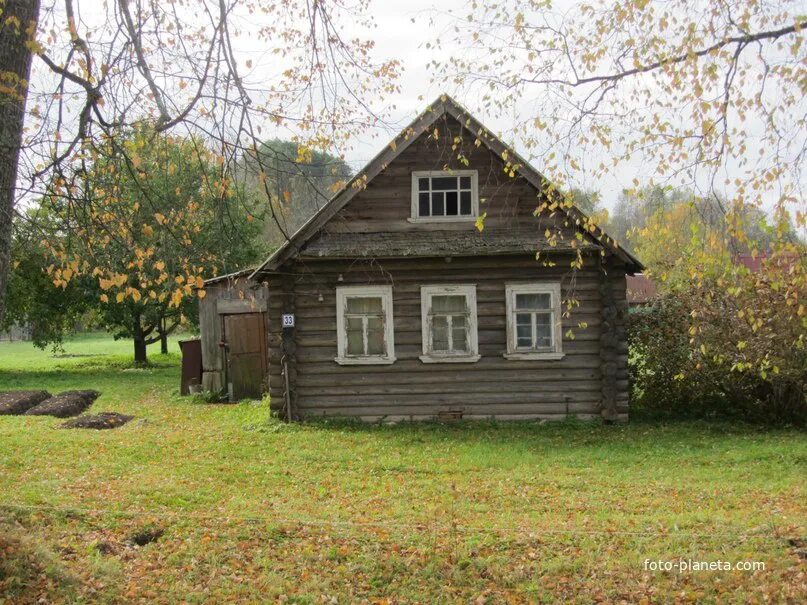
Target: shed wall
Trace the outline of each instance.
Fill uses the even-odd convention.
[[[222,338],[222,315],[240,312],[265,312],[268,298],[268,291],[265,285],[240,277],[209,284],[205,288],[206,296],[199,301],[199,317],[203,365],[202,385],[205,390],[218,392],[224,389],[226,382],[225,378],[226,362],[224,349],[220,345]],[[268,332],[268,313],[264,315]]]

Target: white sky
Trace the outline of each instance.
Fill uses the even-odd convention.
[[[469,109],[483,124],[509,144],[514,143],[510,133],[512,123],[507,121],[508,114],[525,113],[526,105],[492,116],[478,110],[478,98],[457,91],[452,83],[432,83],[433,74],[428,65],[433,59],[444,59],[453,51],[461,52],[461,48],[452,44],[453,32],[445,32],[449,12],[464,17],[469,10],[465,0],[442,0],[438,4],[431,0],[374,0],[371,7],[377,28],[371,33],[376,45],[377,59],[398,58],[403,65],[403,74],[399,81],[401,92],[389,101],[396,106],[391,116],[398,129],[403,128],[442,93],[449,93]],[[376,131],[365,135],[346,154],[348,162],[356,172],[387,144],[397,130]],[[622,189],[632,186],[633,177],[641,177],[641,168],[622,165],[619,175],[612,175],[608,181],[574,183],[600,191],[604,206],[612,207]],[[573,0],[554,0],[553,10],[562,12],[577,3]],[[427,43],[433,43],[439,36],[442,46],[440,50],[426,48]],[[533,158],[532,163],[537,170],[542,171],[540,158]],[[528,154],[516,144],[514,148],[528,159]]]
[[[432,73],[427,65],[434,59],[445,59],[453,53],[462,53],[463,49],[453,44],[454,31],[446,31],[448,19],[445,14],[451,12],[456,16],[465,17],[470,10],[465,0],[405,0],[374,0],[371,7],[377,28],[371,34],[376,43],[376,56],[380,59],[395,57],[401,61],[404,71],[400,81],[401,93],[391,100],[397,106],[392,116],[402,128],[442,92],[450,93],[492,131],[502,136],[505,142],[513,144],[512,122],[508,122],[508,115],[540,116],[540,109],[533,106],[529,97],[520,102],[518,107],[505,107],[499,114],[491,116],[479,111],[479,99],[457,91],[451,83],[431,83]],[[594,182],[585,176],[589,172],[583,168],[575,185],[600,191],[605,207],[612,207],[621,191],[632,186],[635,177],[644,185],[654,173],[654,167],[642,165],[639,157],[627,163],[620,163],[618,171],[614,171],[602,180]],[[375,138],[369,133],[356,143],[355,148],[346,152],[348,162],[357,171],[386,144],[393,132],[388,131],[382,134],[377,131]],[[553,0],[551,11],[564,14],[580,0]],[[516,142],[514,147],[540,171],[544,168],[539,157],[530,157]],[[577,157],[583,166],[587,161],[594,165],[601,160],[596,157]],[[427,43],[433,43],[438,37],[443,47],[438,50],[425,48]],[[773,199],[772,195],[763,205],[770,209]],[[607,164],[610,158],[602,158]]]
[[[462,53],[463,49],[453,45],[454,33],[446,24],[451,20],[445,13],[453,12],[455,16],[464,17],[469,10],[467,0],[373,0],[369,8],[376,27],[370,31],[358,26],[344,33],[348,37],[372,38],[376,44],[374,55],[377,62],[395,58],[401,62],[400,92],[384,101],[395,106],[390,115],[393,127],[366,132],[353,142],[353,147],[344,150],[348,162],[356,172],[388,143],[389,139],[443,92],[450,93],[492,131],[501,135],[505,142],[513,143],[512,122],[508,122],[508,115],[540,116],[540,108],[533,107],[529,99],[522,101],[520,107],[506,107],[494,117],[478,111],[479,99],[459,92],[449,83],[433,83],[429,62],[435,59],[445,59],[453,54]],[[253,86],[271,81],[274,75],[285,68],[280,60],[267,49],[265,41],[246,35],[234,40],[239,63],[243,65],[249,59],[253,66],[247,78]],[[637,162],[633,164],[621,164],[618,172],[599,182],[582,180],[572,184],[598,190],[603,196],[604,205],[612,207],[622,189],[631,186],[635,176],[644,184],[649,178],[648,169]],[[109,13],[102,8],[109,0],[84,0],[77,3],[80,19],[91,25],[102,23]],[[239,15],[239,28],[247,32],[256,25],[252,15]],[[564,12],[578,0],[554,0],[552,11]],[[266,137],[288,138],[289,130],[274,130],[270,127],[263,131]],[[523,153],[539,171],[544,169],[540,157],[530,159],[530,154]],[[440,49],[426,48],[439,39],[442,45]],[[587,157],[580,160],[599,162],[599,157]],[[577,173],[584,175],[588,172],[584,169]],[[35,70],[43,67],[35,62]],[[524,152],[516,143],[516,151]]]

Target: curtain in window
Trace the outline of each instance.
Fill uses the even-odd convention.
[[[347,339],[346,354],[350,356],[369,356],[385,354],[384,330],[384,315],[382,299],[378,297],[348,297],[346,301],[345,318]]]
[[[468,312],[466,296],[461,295],[437,295],[431,297],[431,321],[432,351],[446,353],[469,352],[468,335]]]
[[[551,294],[547,293],[519,293],[515,295],[516,348],[534,350],[547,349],[552,347],[552,335],[553,313]]]

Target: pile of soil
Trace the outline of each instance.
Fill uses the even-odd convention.
[[[84,390],[80,391],[66,391],[59,394],[46,400],[25,412],[26,415],[47,415],[62,418],[77,416],[90,407],[95,400],[100,395],[97,391],[89,390]]]
[[[99,430],[119,428],[130,421],[135,417],[114,412],[103,412],[93,415],[82,415],[67,421],[60,425],[61,428],[73,428],[94,429]]]
[[[45,390],[39,391],[29,390],[27,391],[13,391],[0,393],[0,415],[19,415],[23,414],[40,403],[50,398],[51,394]]]

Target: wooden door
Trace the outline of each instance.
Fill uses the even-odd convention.
[[[228,393],[232,402],[247,398],[259,398],[262,394],[266,373],[266,340],[263,313],[246,313],[224,316],[224,339],[226,354]]]

